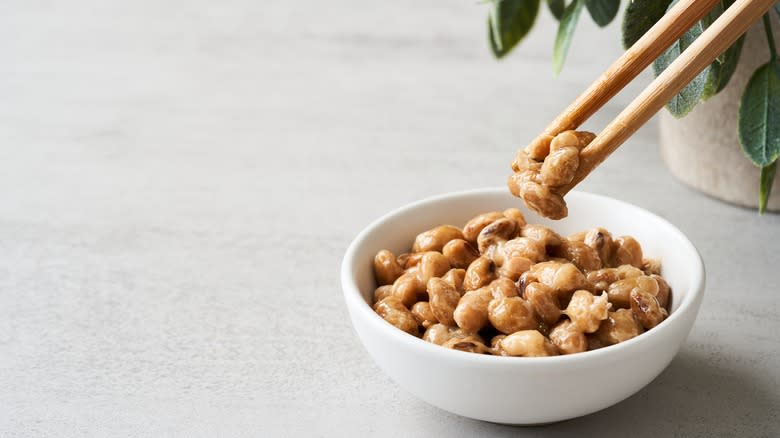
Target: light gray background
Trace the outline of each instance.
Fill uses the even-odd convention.
[[[620,53],[618,22],[602,32],[583,19],[562,76],[552,79],[550,57],[555,26],[546,10],[530,38],[507,60],[495,63],[485,46],[486,7],[475,1],[413,0],[374,2],[353,0],[173,1],[70,1],[17,0],[0,3],[0,425],[0,436],[516,436],[776,436],[780,427],[780,293],[780,216],[760,216],[701,196],[673,180],[658,157],[656,123],[646,126],[582,185],[583,189],[627,200],[664,216],[683,230],[700,249],[708,269],[708,289],[699,319],[681,353],[653,384],[617,406],[587,417],[545,427],[513,428],[464,419],[433,408],[402,391],[373,364],[354,336],[342,301],[338,274],[341,257],[351,238],[372,219],[402,204],[442,192],[503,184],[514,150],[530,139]],[[586,125],[599,130],[650,80],[646,74]]]

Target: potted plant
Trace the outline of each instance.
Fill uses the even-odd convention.
[[[686,183],[706,193],[724,200],[746,206],[758,206],[760,213],[767,209],[780,210],[780,198],[770,199],[773,186],[780,186],[780,180],[775,182],[777,160],[780,155],[780,67],[770,14],[766,14],[750,31],[722,54],[667,104],[667,112],[661,116],[661,151],[665,161],[673,174]],[[491,49],[497,58],[505,57],[530,31],[542,6],[542,0],[489,0],[488,35]],[[597,25],[604,27],[615,19],[620,9],[620,0],[545,0],[546,5],[559,24],[553,47],[552,66],[556,75],[561,71],[579,19],[585,9]],[[638,40],[678,0],[628,0],[622,24],[622,43],[627,48]],[[653,63],[653,72],[657,76],[735,1],[721,0],[711,12],[689,30]],[[780,6],[775,6],[776,13],[780,16]]]

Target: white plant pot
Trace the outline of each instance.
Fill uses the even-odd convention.
[[[720,200],[746,207],[757,208],[760,170],[749,161],[742,151],[737,136],[737,113],[741,96],[750,77],[757,68],[769,60],[769,51],[762,23],[758,23],[748,32],[738,66],[727,87],[717,95],[697,105],[694,110],[682,119],[676,119],[663,109],[660,118],[661,154],[672,174],[686,184]],[[769,210],[780,211],[780,175],[775,181],[768,205]],[[780,29],[776,17],[772,14],[776,39],[780,46]]]

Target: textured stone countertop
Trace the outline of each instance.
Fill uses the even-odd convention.
[[[601,31],[586,19],[580,23],[566,68],[557,80],[551,74],[552,20],[546,10],[529,39],[507,60],[495,63],[485,46],[485,6],[474,1],[408,0],[375,3],[355,0],[101,1],[62,2],[11,0],[0,5],[0,303],[0,437],[169,436],[311,437],[316,436],[593,436],[768,437],[780,434],[780,216],[763,216],[704,197],[673,180],[659,158],[656,122],[647,125],[582,185],[582,189],[633,202],[670,220],[685,232],[701,251],[708,271],[708,287],[699,318],[676,360],[648,387],[614,407],[586,417],[544,427],[516,428],[464,419],[433,408],[400,389],[375,366],[353,334],[341,295],[339,265],[346,246],[361,228],[380,215],[405,203],[442,192],[503,184],[513,151],[536,133],[620,53],[618,22]],[[600,129],[650,80],[646,74],[593,118],[587,127]]]

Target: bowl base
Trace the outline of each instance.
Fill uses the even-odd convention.
[[[561,421],[556,421],[537,423],[506,423],[487,421],[488,423],[505,426],[518,427],[530,427],[545,426],[555,424],[564,421],[568,420],[559,420]]]

